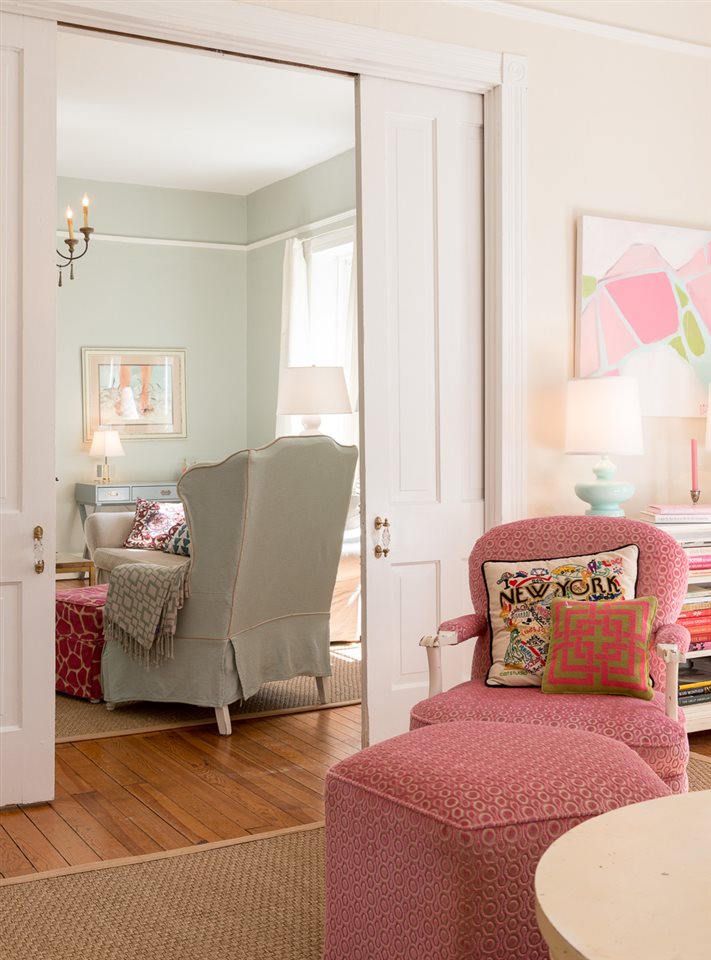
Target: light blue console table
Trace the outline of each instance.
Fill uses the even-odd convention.
[[[87,518],[87,507],[99,510],[106,506],[119,505],[126,506],[135,504],[138,498],[170,502],[180,502],[177,492],[177,481],[149,481],[147,482],[103,483],[99,482],[79,483],[75,484],[75,499],[78,506],[83,529]]]

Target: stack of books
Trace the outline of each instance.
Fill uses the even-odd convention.
[[[711,702],[711,658],[695,658],[679,666],[678,694],[678,702],[681,707],[688,707],[702,703]]]
[[[689,562],[689,575],[692,582],[694,577],[698,577],[703,574],[707,574],[711,572],[711,544],[681,543],[687,555]]]
[[[694,585],[691,585],[677,622],[687,628],[691,636],[690,651],[711,650],[711,586],[706,590],[694,591]]]
[[[685,524],[690,525],[703,524],[711,524],[711,504],[686,504],[668,505],[652,504],[640,513],[641,519],[660,525]]]
[[[678,622],[687,627],[691,635],[690,651],[711,651],[711,504],[652,504],[641,514],[641,518],[670,533],[684,549],[689,560],[689,583],[687,595]]]

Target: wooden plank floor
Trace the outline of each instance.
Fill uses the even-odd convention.
[[[50,803],[0,810],[0,876],[7,877],[189,846],[318,821],[324,816],[323,786],[327,767],[360,749],[360,706],[351,706],[285,716],[236,722],[231,737],[221,737],[209,726],[56,745],[56,798]]]
[[[700,731],[695,733],[689,734],[689,738],[690,750],[696,753],[711,757],[711,731]]]
[[[311,823],[324,818],[323,788],[326,771],[331,764],[356,752],[360,746],[360,707],[351,706],[281,717],[235,722],[232,737],[221,737],[210,727],[183,728],[178,730],[60,744],[57,749],[55,800],[50,803],[0,810],[0,876],[9,877],[129,856],[157,852]],[[711,757],[711,730],[689,735],[691,750]]]

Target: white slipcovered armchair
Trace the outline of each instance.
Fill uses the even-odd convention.
[[[251,697],[264,682],[304,675],[316,677],[321,702],[328,700],[327,679],[330,675],[329,636],[330,610],[357,457],[356,447],[344,447],[326,436],[283,437],[263,448],[238,452],[219,464],[193,466],[177,483],[190,532],[189,595],[179,613],[172,657],[150,671],[130,657],[118,643],[107,641],[102,656],[102,684],[105,701],[111,703],[129,700],[168,701],[215,707],[220,733],[231,733],[228,704]],[[102,578],[109,566],[121,562],[120,547],[114,546],[120,520],[127,533],[124,515],[92,515],[90,550],[102,563]],[[159,555],[174,563],[187,560],[155,551],[126,550],[125,554],[147,554],[150,563]]]

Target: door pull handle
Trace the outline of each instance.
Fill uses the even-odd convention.
[[[45,569],[44,553],[43,536],[44,532],[42,526],[36,525],[33,531],[33,541],[34,567],[35,573],[42,574]]]
[[[376,558],[387,557],[390,551],[391,539],[391,532],[390,523],[387,517],[383,518],[376,516],[374,523],[374,527],[377,532],[377,542],[374,548],[374,554]]]

